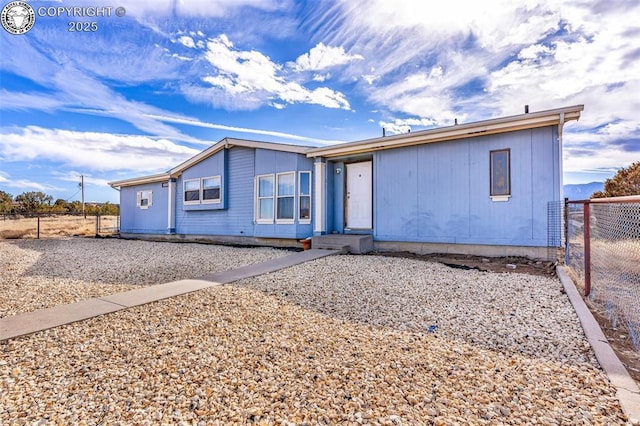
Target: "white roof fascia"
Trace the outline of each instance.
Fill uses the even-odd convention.
[[[208,158],[225,148],[229,148],[233,146],[238,146],[250,148],[258,148],[304,154],[307,152],[310,147],[306,146],[284,144],[280,143],[263,142],[230,138],[225,138],[170,170],[169,174],[173,177],[179,176],[183,171]]]
[[[572,120],[578,120],[583,109],[583,104],[569,107],[486,120],[477,122],[457,125],[404,134],[359,141],[319,148],[310,149],[306,152],[308,157],[335,157],[400,147],[453,140],[485,135],[556,125]]]
[[[113,188],[116,188],[154,183],[163,182],[167,181],[170,177],[169,173],[162,173],[160,174],[152,175],[134,178],[117,181],[107,183]]]

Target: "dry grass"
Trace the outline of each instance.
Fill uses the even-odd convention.
[[[70,216],[62,215],[60,216],[54,216],[40,217],[40,238],[44,238],[70,236],[92,236],[96,234],[96,216],[90,216],[86,218],[79,216]],[[8,218],[4,220],[0,220],[0,239],[37,238],[38,232],[38,220],[35,216],[28,218],[20,218],[16,219]],[[102,216],[100,219],[100,234],[105,235],[117,232],[118,216]]]

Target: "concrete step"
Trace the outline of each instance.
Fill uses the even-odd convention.
[[[347,245],[328,243],[321,243],[313,244],[312,242],[312,248],[315,249],[324,249],[337,250],[345,254],[350,252],[350,247],[351,246]]]
[[[344,247],[348,247],[348,252],[356,254],[368,253],[373,250],[373,239],[371,235],[356,235],[334,234],[328,235],[312,236],[312,248],[326,248],[339,249]]]

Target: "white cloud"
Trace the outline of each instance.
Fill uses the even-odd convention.
[[[178,38],[178,42],[179,42],[183,45],[189,48],[195,48],[196,46],[196,44],[192,38],[188,36],[182,36]]]
[[[347,54],[342,46],[325,46],[321,41],[307,53],[301,55],[296,59],[295,63],[291,65],[294,70],[299,71],[320,71],[332,67],[345,64],[353,61],[365,59],[362,55],[357,54],[351,55]]]
[[[330,78],[331,76],[330,72],[325,74],[314,74],[313,79],[313,81],[322,82],[323,82]]]
[[[8,162],[43,160],[60,162],[66,166],[97,171],[133,170],[141,173],[166,170],[194,155],[199,151],[179,145],[167,140],[135,135],[118,135],[94,132],[81,132],[53,129],[47,129],[35,126],[29,126],[18,130],[4,131],[0,136],[0,155]]]
[[[387,121],[380,121],[379,124],[380,127],[385,129],[386,133],[391,134],[399,134],[406,133],[410,131],[415,127],[432,127],[436,124],[433,119],[421,118],[410,118],[406,119],[395,119],[391,122]]]
[[[277,99],[287,104],[302,103],[316,104],[329,108],[349,109],[350,105],[344,94],[326,87],[322,87],[311,90],[294,81],[289,81],[283,71],[283,66],[273,61],[267,56],[256,50],[245,51],[237,49],[225,34],[207,42],[207,50],[203,56],[211,64],[213,73],[202,77],[202,82],[207,83],[207,88],[188,84],[183,86],[182,90],[190,99],[211,104],[229,109],[255,109],[265,104],[282,105]]]
[[[36,109],[46,111],[51,111],[60,108],[64,105],[64,102],[57,98],[36,93],[29,93],[11,92],[4,89],[0,89],[0,97],[2,100],[1,109],[10,110],[19,110]]]
[[[312,138],[284,132],[275,131],[260,129],[256,129],[218,124],[214,123],[204,122],[190,118],[171,116],[152,116],[151,118],[163,121],[199,127],[223,130],[232,132],[247,133],[270,136],[303,142],[308,142],[322,145],[338,143],[346,141],[331,140]],[[274,104],[273,106],[278,109],[284,108],[284,105],[278,104]]]
[[[14,188],[18,189],[21,193],[29,191],[40,191],[45,192],[55,190],[60,190],[60,188],[48,184],[44,184],[26,179],[14,179],[8,174],[0,171],[0,184],[2,184],[3,188]],[[18,195],[16,194],[12,194],[13,196]]]

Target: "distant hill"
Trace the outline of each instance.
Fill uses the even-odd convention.
[[[590,198],[593,193],[597,191],[602,191],[604,188],[604,182],[590,182],[592,183],[580,184],[568,184],[563,186],[564,192],[564,197],[568,198],[571,200],[579,200],[586,199]]]

